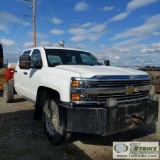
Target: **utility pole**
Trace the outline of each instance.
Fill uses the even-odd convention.
[[[32,19],[33,27],[33,46],[36,47],[36,0],[33,0],[33,4],[32,3],[33,11]],[[26,1],[31,2],[32,0],[23,0]],[[29,15],[24,15],[27,16],[31,16]]]
[[[34,43],[34,47],[36,47],[36,0],[33,0],[33,35]]]

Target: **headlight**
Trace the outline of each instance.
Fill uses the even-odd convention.
[[[150,96],[150,100],[153,101],[158,101],[158,94],[151,94]]]
[[[118,106],[117,105],[117,100],[114,98],[108,98],[106,102],[106,105],[110,108]]]
[[[84,81],[80,80],[72,80],[71,86],[73,87],[84,88],[88,88],[90,85],[89,81],[85,81],[84,79]]]
[[[87,101],[88,99],[88,95],[86,94],[81,94],[80,97],[81,97],[81,101]]]
[[[71,100],[76,101],[87,101],[89,97],[87,94],[78,94],[72,93],[71,96]]]
[[[91,102],[95,101],[93,102],[97,101],[97,94],[94,94],[95,91],[96,93],[97,87],[97,81],[93,80],[89,78],[84,78],[80,77],[78,78],[72,77],[74,78],[71,78],[70,96],[71,101],[82,101],[82,102],[87,101],[87,103]],[[76,102],[79,103],[80,103],[80,102]]]

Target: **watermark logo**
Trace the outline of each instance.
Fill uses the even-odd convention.
[[[128,150],[128,146],[122,143],[123,144],[118,144],[114,146],[114,151],[116,151],[118,153],[122,153],[127,151]]]
[[[159,143],[157,142],[113,142],[113,159],[159,159]]]

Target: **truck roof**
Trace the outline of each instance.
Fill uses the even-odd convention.
[[[46,49],[55,49],[68,50],[74,50],[79,51],[90,52],[88,51],[87,51],[79,49],[74,48],[62,47],[56,47],[44,46],[40,46],[38,47],[34,47],[26,49],[24,51],[28,50],[39,49],[43,48]]]

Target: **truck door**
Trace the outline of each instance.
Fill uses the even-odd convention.
[[[27,75],[30,71],[30,69],[26,69],[22,68],[19,67],[19,64],[17,64],[14,75],[14,83],[15,81],[14,85],[16,92],[21,95],[25,95],[23,94],[26,92],[26,88],[28,84],[26,84],[24,86],[24,80],[25,82],[25,83],[29,83],[25,80],[27,76]],[[22,55],[30,55],[31,51],[32,50],[27,50],[23,52]]]
[[[40,75],[41,73],[41,69],[35,68],[30,68],[30,70],[24,74],[25,78],[23,81],[23,86],[25,86],[25,92],[22,94],[26,97],[34,101],[36,100],[36,96],[39,85],[41,79]],[[34,49],[32,53],[31,54],[31,66],[35,67],[34,66],[35,61],[37,63],[41,63],[42,65],[41,51],[38,49]]]

